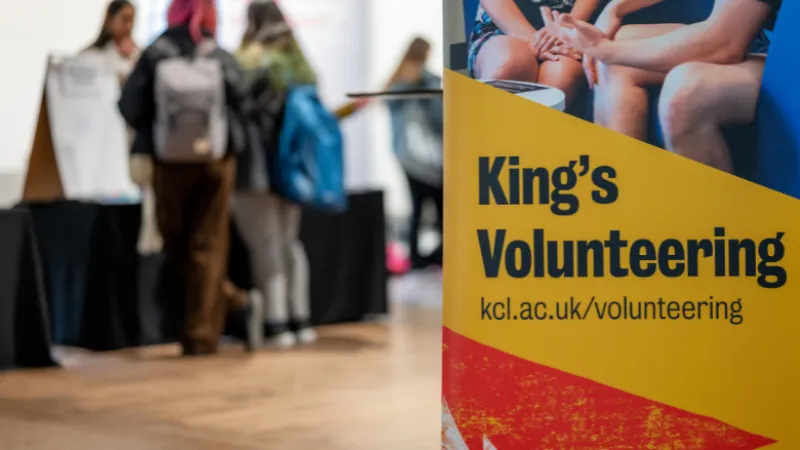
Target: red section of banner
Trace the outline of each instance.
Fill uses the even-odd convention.
[[[444,395],[457,426],[470,450],[483,450],[484,436],[499,450],[562,449],[584,450],[615,449],[754,450],[773,444],[774,440],[748,433],[714,419],[701,416],[615,389],[590,380],[527,361],[481,344],[445,328],[443,337]]]

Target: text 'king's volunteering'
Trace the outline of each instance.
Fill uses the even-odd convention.
[[[776,232],[774,236],[761,239],[727,237],[724,226],[716,226],[709,230],[711,235],[692,239],[669,238],[656,241],[646,238],[624,238],[621,230],[610,230],[607,236],[581,240],[548,240],[544,229],[533,229],[528,241],[509,238],[507,229],[477,229],[477,237],[486,278],[497,278],[503,272],[513,278],[635,277],[646,278],[659,274],[668,278],[701,277],[701,261],[710,259],[713,265],[713,275],[717,277],[741,277],[756,278],[758,285],[772,290],[784,286],[787,280],[787,270],[779,264],[785,256],[785,248],[782,242],[785,232]],[[591,199],[595,204],[608,205],[618,201],[617,171],[608,165],[590,169],[590,157],[584,156],[554,170],[542,167],[520,167],[519,156],[479,158],[479,204],[483,206],[549,205],[551,213],[558,216],[572,216],[580,210],[580,199],[573,191],[584,176],[588,175],[593,185]]]

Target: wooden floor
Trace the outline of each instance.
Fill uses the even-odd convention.
[[[312,347],[286,352],[262,352],[248,357],[234,346],[214,358],[178,359],[178,347],[170,346],[102,355],[92,354],[70,355],[65,369],[0,373],[0,449],[196,450],[239,449],[300,450],[408,450],[440,448],[440,310],[399,305],[388,322],[320,328],[321,340]]]

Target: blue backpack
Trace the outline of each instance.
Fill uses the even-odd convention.
[[[291,87],[286,98],[284,113],[275,160],[272,165],[273,185],[277,192],[291,201],[305,206],[324,211],[339,212],[347,208],[347,197],[344,185],[343,152],[343,138],[338,121],[333,114],[324,107],[319,99],[316,87],[311,85]]]

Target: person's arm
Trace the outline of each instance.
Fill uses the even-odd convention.
[[[539,57],[543,60],[557,61],[563,56],[578,60],[582,60],[582,55],[570,48],[558,39],[558,25],[555,19],[558,14],[551,11],[549,7],[541,7],[542,18],[546,28],[550,28],[553,37],[552,46],[548,47],[539,48]],[[600,4],[600,0],[577,0],[570,13],[574,17],[579,20],[588,21],[594,14]]]
[[[616,33],[619,29],[625,16],[662,2],[665,0],[611,0],[605,7],[594,24],[604,32],[609,39],[613,39]],[[585,21],[588,19],[578,17],[574,15],[572,16]]]
[[[562,38],[572,46],[588,55],[608,64],[627,66],[653,71],[666,72],[681,64],[688,62],[704,62],[724,64],[740,62],[746,54],[750,42],[760,31],[770,12],[769,5],[755,0],[729,0],[714,10],[710,18],[703,22],[685,26],[659,36],[643,39],[619,40],[612,41],[599,29],[586,23],[567,16],[561,18]]]
[[[246,99],[246,91],[247,85],[244,74],[235,58],[227,51],[219,50],[218,57],[221,63],[225,85],[226,97],[225,99],[228,107],[232,109],[235,113],[241,115],[244,110],[244,103]]]
[[[317,77],[302,48],[295,38],[292,39],[288,53],[291,57],[292,71],[294,75],[295,79],[293,82],[306,84],[315,84],[317,81]]]
[[[611,0],[605,6],[597,18],[595,25],[608,39],[614,39],[622,25],[622,21],[625,16],[634,12],[664,1],[665,0]],[[582,62],[583,68],[591,90],[599,81],[597,70],[597,59],[589,55],[583,55]],[[572,14],[572,16],[580,20],[586,21],[588,19]]]
[[[532,42],[537,31],[525,17],[519,8],[513,0],[480,0],[480,3],[484,10],[495,23],[501,31],[507,35],[528,42]]]
[[[119,111],[127,124],[137,130],[151,125],[155,118],[154,75],[155,53],[152,49],[145,52],[137,62],[133,70],[124,83],[118,104]]]
[[[248,106],[248,86],[245,81],[245,76],[238,63],[230,53],[221,49],[217,49],[215,55],[220,62],[222,68],[225,87],[225,100],[227,108],[228,130],[228,152],[234,154],[243,153],[247,148],[247,141],[244,123]]]
[[[579,20],[588,21],[593,16],[595,12],[598,8],[600,4],[600,0],[576,0],[576,1],[570,13],[574,17]]]
[[[612,0],[605,6],[605,11],[612,13],[618,17],[622,18],[628,15],[648,7],[661,3],[666,0]]]
[[[340,106],[333,111],[334,116],[341,121],[348,118],[352,116],[359,111],[368,104],[368,99],[360,99],[358,100],[350,101]]]

